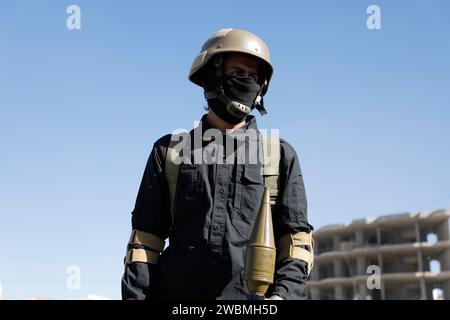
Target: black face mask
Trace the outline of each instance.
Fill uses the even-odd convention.
[[[223,84],[225,95],[231,100],[239,102],[249,107],[253,107],[254,102],[260,89],[260,87],[253,78],[238,78],[225,75],[223,77]]]
[[[225,95],[232,101],[235,101],[243,104],[253,109],[253,104],[260,90],[260,85],[252,78],[238,78],[225,75],[223,77],[223,86]],[[211,108],[220,118],[229,123],[236,124],[242,121],[246,116],[246,114],[239,116],[230,113],[226,108],[222,101],[215,99],[207,101]]]

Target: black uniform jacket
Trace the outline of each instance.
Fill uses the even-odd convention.
[[[180,165],[175,204],[175,212],[173,225],[169,207],[169,193],[164,171],[166,151],[170,140],[170,135],[166,135],[155,142],[147,163],[132,214],[132,228],[154,234],[163,239],[169,239],[169,245],[162,253],[156,265],[139,262],[126,265],[122,283],[122,299],[248,299],[248,293],[243,277],[246,246],[251,234],[253,225],[261,203],[264,185],[260,164],[238,164],[235,158],[233,165],[228,163],[196,164],[192,161],[186,161]],[[284,140],[280,139],[281,148],[279,197],[272,211],[275,239],[285,234],[303,231],[309,232],[313,229],[307,220],[307,204],[304,185],[297,155],[293,147]],[[285,299],[305,299],[306,262],[296,259],[288,259],[277,263],[274,283],[270,287],[266,296],[276,294]],[[196,129],[203,132],[211,128],[204,114],[199,126],[189,132],[192,138]],[[252,116],[248,116],[243,130],[256,129],[256,119]],[[210,142],[205,138],[200,147],[192,143],[192,147],[203,150]]]

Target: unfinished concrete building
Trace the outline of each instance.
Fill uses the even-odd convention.
[[[308,282],[308,290],[310,299],[450,299],[450,231],[449,224],[450,210],[440,210],[429,213],[408,213],[382,216],[371,219],[358,219],[342,225],[332,225],[320,228],[313,233],[315,244],[315,265]]]

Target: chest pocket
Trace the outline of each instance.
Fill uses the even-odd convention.
[[[258,213],[264,190],[264,182],[259,165],[250,165],[246,164],[244,168],[243,173],[236,189],[236,193],[240,195],[240,200],[233,212],[232,223],[241,237],[248,240],[250,238],[254,223]]]
[[[198,165],[182,164],[178,175],[177,188],[175,203],[175,221],[180,222],[192,221],[193,218],[201,216],[201,212],[203,197],[203,183],[201,167]]]

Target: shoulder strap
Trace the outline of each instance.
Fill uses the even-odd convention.
[[[263,167],[264,185],[269,189],[271,198],[271,203],[273,206],[276,202],[278,197],[279,183],[280,141],[278,136],[263,136]],[[172,136],[166,153],[165,166],[165,174],[168,185],[170,202],[170,211],[172,218],[172,223],[174,220],[174,207],[176,195],[176,190],[180,164],[182,163],[182,159],[180,152],[183,148],[187,140],[187,135],[190,134],[186,132]]]
[[[180,165],[182,162],[182,158],[180,154],[187,140],[188,132],[186,132],[179,134],[172,134],[170,142],[168,146],[166,155],[165,164],[165,174],[168,186],[169,192],[169,207],[173,224],[174,218],[174,208],[176,193],[176,189],[179,170]]]
[[[280,143],[279,136],[263,136],[263,169],[264,183],[265,187],[269,189],[271,201],[271,205],[275,204],[278,198],[278,193],[280,181],[279,176],[279,167],[281,155],[280,154]]]

